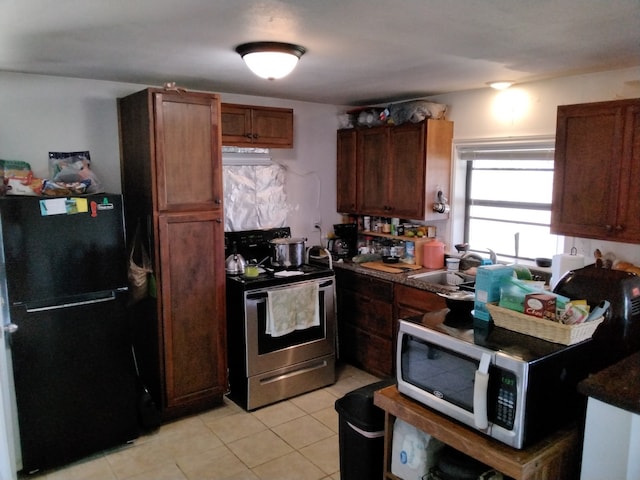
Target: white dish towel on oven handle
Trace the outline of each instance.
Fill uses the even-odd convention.
[[[285,288],[272,290],[267,292],[267,303],[266,334],[276,337],[283,336],[296,330],[300,330],[320,325],[319,310],[319,288],[318,283],[314,282],[300,286],[292,286]]]

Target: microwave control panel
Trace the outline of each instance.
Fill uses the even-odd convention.
[[[512,430],[514,426],[517,396],[516,379],[515,373],[499,369],[496,373],[500,376],[497,387],[496,403],[494,406],[495,410],[493,418],[494,423],[508,430]]]

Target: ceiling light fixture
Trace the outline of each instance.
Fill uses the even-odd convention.
[[[295,67],[301,56],[306,52],[305,48],[294,44],[275,42],[253,42],[240,45],[234,50],[242,57],[250,70],[260,77],[271,80],[282,78],[289,74]]]
[[[515,83],[513,81],[501,80],[503,81],[498,81],[488,82],[487,85],[496,90],[503,90],[507,89]]]

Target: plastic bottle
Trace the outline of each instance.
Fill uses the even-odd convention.
[[[432,241],[424,243],[423,246],[423,254],[422,263],[425,268],[431,268],[435,269],[444,267],[444,251],[445,245],[441,242],[436,239]]]

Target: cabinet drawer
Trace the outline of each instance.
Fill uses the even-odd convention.
[[[389,376],[393,374],[393,354],[392,341],[384,339],[368,333],[349,325],[345,325],[341,330],[342,334],[341,343],[341,357],[368,372],[380,376]]]
[[[399,284],[395,284],[395,297],[398,310],[402,307],[409,307],[409,309],[423,313],[440,310],[446,308],[446,300],[435,293]]]
[[[347,290],[341,290],[338,299],[338,323],[350,324],[366,331],[389,339],[393,337],[393,309],[391,303],[387,303]]]
[[[390,304],[393,302],[393,283],[365,275],[363,275],[348,271],[341,271],[337,278],[339,289],[350,290],[358,293],[364,296],[375,299],[382,302],[386,302]]]

